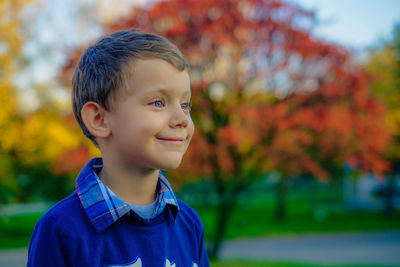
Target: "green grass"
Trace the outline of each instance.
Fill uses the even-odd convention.
[[[274,262],[258,261],[238,260],[231,260],[227,261],[215,261],[210,263],[211,267],[323,267],[327,266],[332,267],[379,267],[379,265],[324,265],[318,265],[306,264],[296,263]],[[396,267],[400,266],[400,265],[383,265],[386,267]]]
[[[335,206],[323,206],[316,208],[307,203],[300,201],[293,201],[288,203],[287,208],[287,219],[283,222],[277,222],[274,218],[274,202],[266,200],[259,203],[250,203],[249,205],[241,203],[233,213],[231,217],[227,228],[225,237],[231,239],[241,237],[251,237],[286,234],[313,233],[335,232],[358,231],[393,229],[400,229],[400,211],[394,212],[390,218],[385,218],[382,211],[351,211]],[[214,232],[214,225],[216,218],[216,212],[213,208],[195,207],[202,219],[205,230],[205,240],[211,240]]]
[[[256,261],[240,260],[231,260],[227,261],[215,261],[210,263],[211,267],[305,267],[310,265],[299,264],[293,263],[284,263]]]
[[[8,217],[0,217],[0,249],[6,248],[10,248],[27,247],[29,243],[30,238],[33,231],[36,223],[42,215],[42,213],[38,214],[19,215]]]
[[[227,228],[225,238],[230,239],[241,237],[255,237],[273,235],[309,233],[356,231],[391,229],[400,229],[400,211],[394,212],[391,218],[385,218],[382,212],[354,211],[347,210],[343,207],[332,204],[321,202],[305,201],[303,196],[299,196],[288,200],[287,209],[287,221],[279,223],[274,220],[273,212],[274,208],[274,202],[271,196],[253,197],[244,198],[238,205],[231,218]],[[42,214],[32,214],[28,215],[19,215],[8,217],[0,217],[0,248],[10,248],[27,247],[36,222],[40,218]],[[193,205],[199,213],[202,219],[205,230],[205,239],[209,241],[212,240],[216,215],[216,211],[211,207],[198,206]]]

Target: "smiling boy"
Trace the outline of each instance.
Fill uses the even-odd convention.
[[[164,37],[133,30],[127,30],[108,35],[86,50],[77,67],[73,80],[73,107],[75,116],[84,133],[100,150],[103,157],[90,160],[76,179],[76,191],[50,209],[37,223],[29,247],[28,266],[174,266],[209,266],[203,240],[203,228],[199,217],[196,212],[180,200],[176,199],[168,181],[160,170],[170,170],[178,167],[193,135],[194,127],[190,114],[190,82],[187,63],[180,51]]]

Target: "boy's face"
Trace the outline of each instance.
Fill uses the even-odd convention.
[[[189,76],[187,70],[179,71],[172,64],[160,59],[139,59],[129,66],[132,76],[127,80],[126,88],[121,88],[121,93],[116,99],[111,110],[106,114],[111,130],[111,140],[115,155],[122,164],[126,164],[128,168],[134,167],[156,169],[173,169],[178,167],[194,133],[194,126],[190,114],[190,100],[191,96]]]

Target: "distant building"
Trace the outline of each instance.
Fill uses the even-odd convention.
[[[393,208],[399,210],[400,210],[400,174],[396,175],[394,182],[391,187],[388,177],[382,180],[378,179],[372,174],[364,174],[357,179],[348,178],[344,179],[343,188],[344,201],[348,208],[358,209],[377,210],[381,210],[385,208],[386,203],[389,189],[393,190],[392,198]]]

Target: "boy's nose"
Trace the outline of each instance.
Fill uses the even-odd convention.
[[[182,128],[186,128],[189,122],[190,121],[186,118],[182,118],[184,117],[180,118],[176,118],[172,119],[171,118],[170,125],[172,128],[178,128],[176,127]]]
[[[175,124],[174,128],[175,127],[179,127],[186,128],[188,123],[188,121],[186,120],[184,120],[180,123]]]
[[[173,114],[171,117],[170,122],[170,126],[173,128],[179,127],[184,128],[186,128],[189,122],[189,116],[191,115],[186,114],[179,105],[179,109],[174,109]]]

